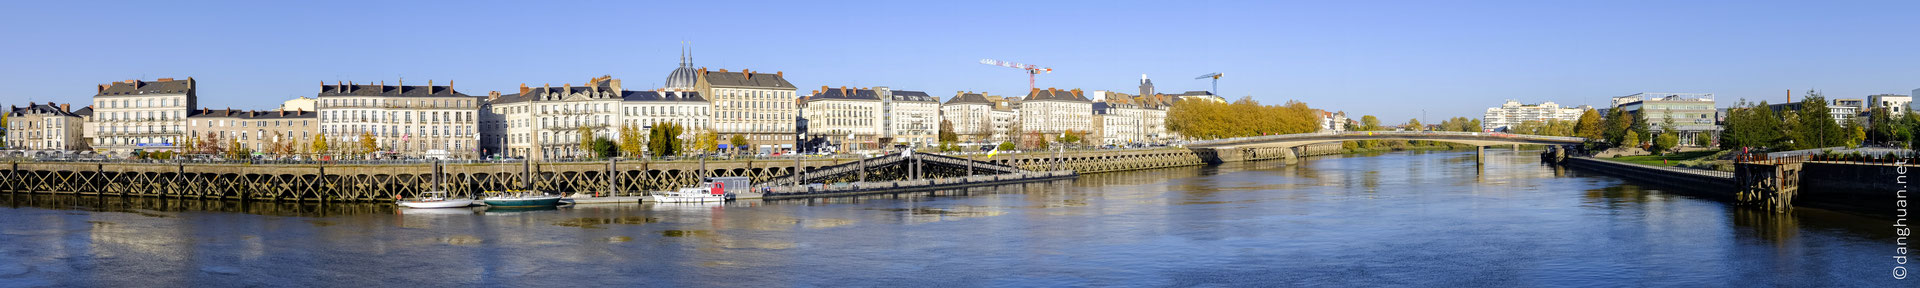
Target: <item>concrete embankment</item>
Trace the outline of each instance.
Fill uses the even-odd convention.
[[[1030,172],[1010,174],[984,175],[960,177],[893,181],[842,183],[831,185],[816,185],[805,187],[788,187],[772,188],[763,197],[768,200],[820,197],[850,196],[854,195],[909,192],[946,189],[957,189],[973,187],[1016,184],[1066,179],[1071,179],[1079,175],[1071,171],[1061,171]]]
[[[1691,169],[1652,166],[1584,157],[1568,157],[1564,163],[1568,167],[1611,175],[1634,180],[1652,182],[1689,190],[1705,196],[1727,200],[1733,200],[1738,187],[1732,173]]]
[[[1794,207],[1802,207],[1865,214],[1878,215],[1895,211],[1898,201],[1910,199],[1905,191],[1911,178],[1903,178],[1902,170],[1920,171],[1920,166],[1877,163],[1822,161],[1783,163],[1740,163],[1736,172],[1728,172],[1652,166],[1583,157],[1570,157],[1562,163],[1572,168],[1616,176],[1632,180],[1657,183],[1689,194],[1733,202],[1737,204],[1787,211]]]

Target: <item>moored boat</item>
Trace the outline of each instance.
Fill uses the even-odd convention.
[[[494,195],[485,198],[481,201],[486,205],[496,207],[549,207],[559,205],[562,197],[558,195],[554,195],[536,191],[511,191],[493,193]]]
[[[446,191],[430,191],[428,192],[423,192],[419,199],[410,201],[403,200],[396,203],[402,207],[415,208],[452,208],[467,207],[472,205],[473,199],[462,199],[448,198]]]
[[[674,191],[664,191],[651,195],[652,201],[662,203],[688,203],[711,202],[723,202],[727,200],[727,196],[724,191],[723,184],[719,184],[708,182],[695,187],[682,188]]]

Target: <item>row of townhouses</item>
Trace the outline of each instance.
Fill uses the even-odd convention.
[[[1158,143],[1178,138],[1164,126],[1168,108],[1180,100],[1226,101],[1204,90],[1169,95],[1154,92],[1151,81],[1142,76],[1139,94],[1073,89],[1032,89],[1023,97],[1008,97],[964,90],[945,100],[924,92],[878,87],[822,87],[802,96],[782,72],[696,68],[685,54],[661,87],[648,90],[629,90],[611,76],[594,77],[583,83],[520,85],[519,90],[471,95],[456,90],[454,83],[356,82],[321,83],[315,95],[286,101],[279,109],[257,111],[203,108],[198,101],[196,79],[129,80],[99,85],[91,103],[75,111],[70,104],[36,103],[10,110],[6,149],[92,151],[113,155],[161,151],[204,152],[209,145],[272,154],[305,154],[324,146],[337,151],[357,151],[370,143],[383,156],[465,158],[498,156],[552,159],[586,156],[579,143],[601,137],[618,141],[624,126],[644,131],[665,122],[687,127],[675,138],[690,142],[696,133],[711,132],[718,136],[720,148],[761,153],[792,149],[797,136],[824,139],[847,150],[881,149],[893,145],[924,147],[938,145],[939,128],[945,121],[964,143],[990,145],[1012,140],[1045,141],[1073,132],[1096,144]],[[795,135],[797,120],[807,119],[807,135]],[[735,137],[747,140],[745,145],[733,145]]]

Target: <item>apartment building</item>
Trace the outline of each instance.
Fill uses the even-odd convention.
[[[1083,96],[1080,89],[1065,90],[1050,88],[1042,90],[1037,88],[1030,91],[1027,97],[1021,100],[1019,118],[1022,133],[1036,133],[1050,137],[1056,137],[1065,132],[1089,132],[1092,127],[1092,102]],[[1040,139],[1030,139],[1025,141],[1037,141]]]
[[[954,133],[959,137],[961,142],[980,142],[995,140],[995,122],[992,118],[996,103],[989,101],[984,93],[977,93],[966,91],[958,91],[955,96],[940,105],[940,119],[950,124]]]
[[[622,140],[621,129],[630,126],[645,133],[653,126],[662,123],[677,123],[686,129],[678,137],[686,137],[708,127],[710,103],[691,91],[634,91],[624,89],[621,80],[606,76],[592,78],[580,87],[568,83],[556,88],[549,83],[539,87],[529,87],[522,83],[519,93],[501,95],[491,92],[484,104],[482,139],[505,143],[504,150],[499,143],[482,144],[488,151],[506,151],[505,156],[542,160],[575,158],[594,156],[582,149],[582,142],[602,138],[617,142]]]
[[[701,67],[697,72],[697,81],[693,90],[711,100],[712,126],[722,139],[729,139],[736,135],[745,137],[756,152],[767,152],[792,148],[797,114],[796,99],[797,88],[785,79],[783,72],[769,73],[758,73],[748,70],[733,72],[723,69],[712,71]]]
[[[828,139],[834,143],[841,143],[842,149],[857,150],[882,149],[880,139],[882,131],[882,99],[875,89],[842,87],[834,88],[822,86],[820,90],[815,91],[805,99],[803,113],[808,122],[808,136]]]
[[[320,125],[314,111],[249,111],[229,109],[200,109],[188,116],[188,140],[197,148],[189,153],[216,152],[209,145],[216,145],[222,149],[243,149],[254,153],[270,155],[281,155],[313,153],[312,142],[316,140]]]
[[[451,80],[444,86],[435,85],[430,79],[427,85],[406,86],[403,81],[389,86],[384,82],[363,84],[351,83],[322,84],[315,98],[320,130],[331,141],[356,142],[364,135],[373,138],[379,149],[375,156],[457,158],[474,158],[478,156],[478,107],[484,97],[469,96],[453,89]]]
[[[6,150],[45,150],[78,151],[89,150],[89,143],[84,141],[83,134],[85,124],[82,117],[70,111],[71,104],[37,103],[30,103],[25,107],[11,106],[7,113]]]
[[[893,90],[887,87],[873,87],[880,97],[882,107],[881,138],[891,139],[891,143],[913,147],[932,147],[938,145],[938,133],[941,109],[939,99],[921,91]]]
[[[1515,100],[1508,100],[1500,106],[1486,109],[1482,122],[1483,129],[1494,131],[1505,131],[1526,122],[1537,122],[1544,123],[1549,120],[1576,121],[1586,110],[1592,107],[1584,106],[1576,108],[1568,107],[1564,108],[1559,104],[1549,101],[1530,105],[1521,103]]]
[[[185,124],[189,111],[197,107],[197,82],[192,78],[177,80],[173,78],[160,78],[154,81],[132,80],[97,85],[97,94],[93,97],[95,137],[91,147],[111,155],[124,155],[139,151],[151,152],[166,151],[178,151],[178,144],[186,138]]]

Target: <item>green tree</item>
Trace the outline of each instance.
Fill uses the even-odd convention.
[[[1574,128],[1574,136],[1594,140],[1602,139],[1605,130],[1600,120],[1601,117],[1595,109],[1585,109],[1579,118],[1575,121]]]
[[[1818,91],[1809,90],[1808,95],[1802,102],[1796,113],[1799,119],[1796,142],[1801,149],[1807,149],[1840,146],[1850,138],[1833,118],[1829,111],[1824,98]]]
[[[693,149],[703,153],[710,152],[718,152],[718,134],[712,131],[702,129],[696,132],[695,136]],[[739,135],[735,135],[735,139],[739,139],[738,143],[744,143],[745,141],[743,136]],[[735,144],[739,145],[743,144]]]
[[[1886,108],[1876,108],[1869,110],[1867,119],[1869,140],[1878,143],[1887,143],[1906,140],[1897,138],[1898,134],[1895,130],[1895,124]]]
[[[996,149],[1004,151],[1012,151],[1016,149],[1015,144],[1010,141],[1000,143]]]
[[[1861,143],[1867,139],[1867,134],[1865,127],[1858,125],[1853,121],[1847,121],[1841,130],[1845,131],[1848,137],[1844,145],[1849,148],[1857,148]]]
[[[589,141],[591,143],[589,151],[594,158],[608,158],[619,155],[621,147],[612,140],[605,137],[597,137]]]
[[[649,132],[646,136],[648,149],[653,157],[661,157],[681,154],[682,150],[682,142],[679,138],[684,132],[683,128],[675,123],[660,123],[649,128]]]
[[[1626,132],[1630,131],[1632,123],[1631,119],[1623,109],[1616,108],[1610,110],[1608,116],[1604,119],[1603,136],[1606,142],[1611,146],[1626,146],[1630,145],[1624,138]]]
[[[1713,146],[1711,134],[1707,133],[1694,133],[1693,145],[1697,146],[1706,147],[1710,147],[1712,144]]]
[[[1670,130],[1666,132],[1658,134],[1655,139],[1653,147],[1653,150],[1661,154],[1665,154],[1670,150],[1678,146],[1679,142],[1679,135]]]
[[[1074,130],[1069,130],[1061,134],[1061,136],[1055,140],[1057,140],[1063,144],[1076,144],[1082,141],[1080,134],[1082,133]]]

